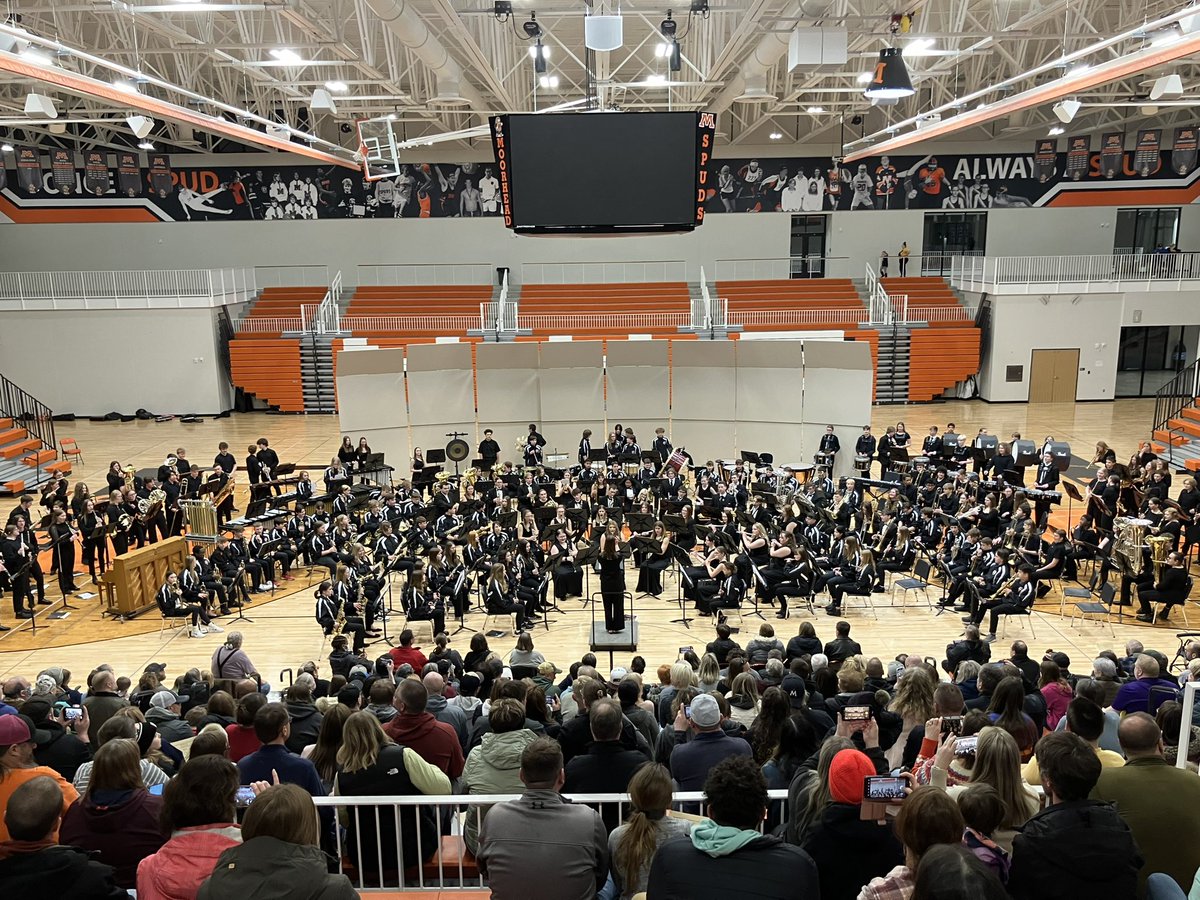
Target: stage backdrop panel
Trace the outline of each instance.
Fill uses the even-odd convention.
[[[522,458],[514,449],[519,440],[523,445],[529,423],[540,423],[542,415],[539,393],[540,378],[537,343],[482,343],[476,345],[476,392],[479,422],[477,440],[481,440],[483,428],[493,428],[495,438],[501,447],[501,460],[521,464]]]
[[[776,463],[797,463],[802,461],[803,383],[802,362],[802,341],[773,341],[747,342],[737,341],[736,346],[736,445],[739,451],[771,452]]]
[[[600,447],[605,439],[603,344],[600,340],[576,342],[543,342],[539,344],[541,376],[539,382],[541,409],[541,432],[547,441],[546,452],[548,456],[556,451],[567,455],[565,466],[577,464],[577,450],[583,429],[588,428],[594,432],[591,439],[593,447]],[[558,468],[565,463],[547,459],[547,463]]]
[[[397,469],[397,476],[409,471],[409,420],[405,394],[404,349],[373,349],[340,352],[338,356],[336,387],[338,394],[339,421],[341,432],[350,436],[357,446],[359,437],[366,437],[373,451],[385,453],[385,462]]]
[[[709,459],[730,458],[735,450],[736,384],[737,378],[735,344],[731,341],[672,341],[672,434],[674,446],[686,448],[698,465]]]
[[[593,434],[593,446],[597,447],[607,439],[607,431],[618,423],[633,429],[641,446],[648,447],[652,444],[656,427],[665,427],[670,434],[670,404],[671,374],[669,368],[669,346],[667,341],[609,341],[605,342],[606,364],[606,427],[603,436]]]
[[[873,386],[873,368],[868,343],[856,341],[833,342],[827,341],[808,341],[803,346],[804,366],[803,390],[804,412],[803,442],[805,461],[810,462],[827,424],[833,424],[842,448],[837,458],[835,471],[838,476],[853,472],[854,445],[864,425],[870,423]]]
[[[444,448],[450,439],[448,432],[463,432],[468,442],[472,441],[476,431],[471,344],[409,345],[407,353],[410,435],[413,446],[424,450]]]

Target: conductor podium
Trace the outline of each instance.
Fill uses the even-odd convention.
[[[104,614],[121,619],[132,618],[154,607],[156,594],[166,580],[168,572],[182,572],[188,552],[187,544],[183,537],[173,537],[115,557],[100,583],[105,603]]]

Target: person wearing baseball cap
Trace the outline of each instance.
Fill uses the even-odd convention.
[[[820,874],[821,897],[842,898],[859,896],[859,890],[873,878],[886,876],[893,868],[904,864],[904,850],[889,824],[862,818],[865,778],[880,774],[870,756],[851,747],[837,752],[830,765],[828,778],[831,801],[801,846],[812,857]]]
[[[23,715],[0,716],[0,810],[7,811],[14,792],[24,784],[40,776],[48,776],[58,783],[63,795],[63,814],[80,796],[75,788],[53,769],[36,765],[34,757],[35,746],[33,725],[30,719]],[[0,841],[8,841],[12,839],[6,823],[0,821]],[[57,841],[57,823],[52,834],[53,839]]]
[[[749,756],[753,753],[748,742],[739,737],[731,737],[722,730],[723,715],[715,697],[710,694],[699,694],[685,710],[690,736],[686,743],[677,743],[671,754],[670,765],[671,774],[682,791],[701,791],[711,769],[719,762],[732,756]]]
[[[150,707],[146,714],[146,721],[155,724],[164,741],[171,743],[194,737],[194,732],[190,725],[181,718],[182,699],[172,691],[163,689],[153,694],[150,699]]]

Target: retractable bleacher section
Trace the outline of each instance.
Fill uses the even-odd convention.
[[[884,288],[892,298],[905,297],[909,322],[926,322],[929,328],[913,327],[910,333],[910,342],[908,398],[910,402],[923,402],[942,396],[945,390],[977,373],[979,368],[981,334],[945,278],[927,277],[882,278]]]
[[[601,283],[599,284],[527,284],[520,287],[517,324],[520,335],[516,340],[539,341],[554,335],[568,335],[581,339],[626,339],[630,334],[649,335],[657,339],[694,339],[694,335],[678,331],[691,323],[691,297],[686,282]]]
[[[342,330],[357,338],[365,338],[371,347],[397,347],[409,344],[434,343],[438,337],[457,337],[463,342],[481,340],[478,336],[468,336],[466,331],[480,328],[480,307],[492,299],[492,285],[472,285],[358,286],[342,319]]]
[[[309,286],[305,287],[273,287],[264,289],[243,318],[229,347],[232,379],[235,385],[267,404],[284,412],[303,412],[305,408],[301,363],[300,343],[297,338],[283,336],[284,331],[298,330],[303,326],[301,307],[319,305],[328,289],[324,287]]]
[[[11,417],[0,417],[0,495],[17,495],[34,490],[43,483],[53,477],[69,475],[71,471],[71,462],[67,459],[59,460],[59,453],[52,447],[48,447]]]
[[[728,324],[741,326],[742,331],[818,330],[856,330],[867,320],[867,310],[853,282],[848,279],[779,279],[773,280],[717,281],[716,296],[727,303]]]
[[[940,277],[920,277],[890,278],[880,279],[884,289],[893,297],[906,296],[910,320],[927,321],[930,326],[941,326],[962,327],[968,320],[964,318],[965,312],[957,296],[946,280]]]

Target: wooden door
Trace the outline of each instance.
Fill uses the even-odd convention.
[[[1076,398],[1079,355],[1079,349],[1056,349],[1054,350],[1035,350],[1031,352],[1029,395],[1029,402],[1073,402]]]

